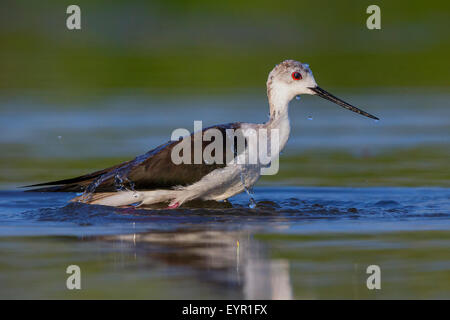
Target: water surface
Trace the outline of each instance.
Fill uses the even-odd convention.
[[[230,204],[210,205],[194,203],[178,210],[120,209],[67,202],[74,194],[28,193],[4,191],[0,193],[0,277],[2,298],[227,298],[231,299],[274,298],[282,299],[317,298],[447,298],[450,287],[450,203],[450,188],[270,188],[255,189],[256,209],[249,209],[246,195],[234,196]],[[65,287],[67,265],[79,265],[82,271],[82,291],[69,291]],[[366,268],[374,263],[382,269],[382,290],[371,291],[366,288]]]

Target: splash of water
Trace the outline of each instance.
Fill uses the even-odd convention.
[[[93,193],[94,193],[98,186],[106,180],[104,177],[106,175],[102,175],[91,183],[84,191],[80,198],[79,202],[86,203],[88,203],[92,198]]]
[[[93,195],[98,187],[103,183],[109,179],[114,179],[114,186],[117,192],[124,191],[132,191],[134,199],[140,197],[135,189],[135,183],[127,177],[128,171],[124,170],[116,170],[113,172],[102,175],[95,180],[85,189],[80,198],[79,202],[87,203],[91,200]]]
[[[253,197],[253,193],[252,189],[248,187],[246,182],[244,173],[241,166],[240,176],[241,182],[243,185],[244,189],[247,194],[249,198],[249,208],[253,209],[256,208],[256,203]]]
[[[257,205],[253,197],[250,196],[249,203],[249,208],[251,209],[255,209]]]
[[[123,191],[125,188],[122,177],[118,174],[116,174],[114,178],[115,178],[115,185],[116,191]]]
[[[121,172],[120,172],[115,175],[115,186],[117,191],[131,191],[133,192],[133,196],[134,198],[138,198],[139,196],[136,190],[135,189],[135,183],[129,179],[125,173]]]

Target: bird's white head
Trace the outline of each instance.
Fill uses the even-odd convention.
[[[267,85],[269,95],[276,95],[284,98],[290,101],[297,95],[306,94],[314,94],[314,92],[309,88],[318,86],[311,71],[309,65],[300,63],[300,62],[293,60],[286,60],[274,67],[274,68],[270,73],[268,78]]]
[[[333,102],[347,109],[373,119],[379,120],[378,118],[366,112],[347,103],[324,90],[318,86],[310,69],[308,64],[299,62],[294,60],[286,60],[275,66],[273,70],[270,73],[267,82],[267,89],[271,112],[271,118],[281,113],[287,112],[287,104],[296,96],[304,94],[316,95]]]

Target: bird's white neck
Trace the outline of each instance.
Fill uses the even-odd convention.
[[[288,140],[290,132],[290,122],[288,112],[289,103],[292,99],[289,93],[282,90],[274,90],[270,87],[268,87],[268,96],[270,111],[270,119],[267,124],[268,129],[277,129],[279,132],[279,149],[280,153],[285,146]]]

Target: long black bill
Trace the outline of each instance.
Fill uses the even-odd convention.
[[[349,110],[354,112],[365,116],[376,120],[380,119],[360,109],[349,104],[329,93],[321,88],[317,86],[318,87],[309,88],[313,91],[319,96],[323,98],[333,102]]]

